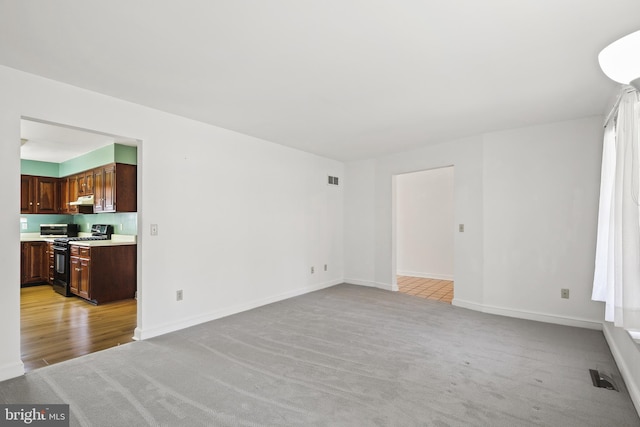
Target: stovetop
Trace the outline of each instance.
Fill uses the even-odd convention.
[[[107,240],[111,239],[107,236],[105,235],[102,235],[98,236],[76,237],[58,238],[54,239],[54,242],[59,243],[66,243],[74,241],[88,241],[103,240]]]
[[[84,237],[70,237],[58,238],[54,239],[54,242],[60,244],[68,244],[69,242],[80,241],[110,240],[113,232],[113,226],[105,224],[94,224],[91,228],[92,235]]]

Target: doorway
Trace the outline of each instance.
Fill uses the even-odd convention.
[[[399,292],[441,302],[451,303],[454,295],[454,166],[440,168],[404,174],[396,176],[395,198],[396,208],[396,278]]]
[[[140,266],[136,262],[131,297],[112,301],[105,297],[105,302],[95,305],[77,295],[67,296],[54,292],[51,282],[48,243],[39,237],[40,224],[76,224],[83,238],[89,235],[93,224],[107,224],[112,226],[113,235],[111,239],[119,245],[137,244],[139,255],[138,224],[140,202],[123,212],[89,212],[84,209],[74,213],[71,209],[72,201],[63,197],[69,194],[69,178],[78,176],[78,186],[82,185],[84,196],[93,196],[89,189],[93,183],[104,182],[100,179],[93,179],[104,166],[104,172],[122,177],[121,170],[134,171],[128,182],[140,189],[139,162],[142,141],[30,118],[21,118],[21,150],[20,157],[22,182],[26,176],[37,184],[35,190],[47,189],[46,199],[53,202],[46,212],[34,210],[25,211],[22,201],[20,219],[21,247],[30,247],[28,262],[23,261],[22,267],[27,266],[31,274],[26,284],[21,270],[20,315],[21,358],[26,372],[55,363],[133,341],[139,317],[138,298],[134,295],[136,282],[139,288]],[[136,193],[132,191],[128,193],[127,200]],[[30,192],[22,190],[21,198]],[[44,194],[30,197],[45,198]],[[136,254],[136,248],[128,251]],[[100,273],[100,278],[109,277]]]

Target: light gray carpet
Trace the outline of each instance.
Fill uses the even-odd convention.
[[[363,426],[638,426],[640,422],[601,332],[488,315],[401,294],[350,285],[340,285],[146,341],[132,343],[35,371],[25,376],[0,383],[0,403],[69,403],[72,415],[71,425],[108,426],[160,425],[175,426],[225,425],[232,426],[278,425]],[[623,390],[618,392],[592,387],[588,368],[612,374]]]

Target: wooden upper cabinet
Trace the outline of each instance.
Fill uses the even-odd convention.
[[[21,175],[21,213],[46,214],[54,214],[59,212],[59,178]]]
[[[85,178],[84,174],[79,174],[74,176],[77,182],[78,188],[78,195],[84,195],[84,189],[86,185],[85,182]]]
[[[78,207],[70,204],[70,202],[78,200],[78,184],[77,175],[71,176],[59,179],[59,198],[60,202],[59,207],[59,212],[67,214],[74,214],[78,213]]]
[[[36,182],[36,213],[48,213],[53,214],[58,213],[58,182],[59,182],[58,178],[44,177],[37,177]]]
[[[98,168],[94,170],[94,213],[104,212],[104,168]]]
[[[76,175],[77,180],[78,192],[78,196],[86,196],[94,194],[94,174],[95,174],[94,170],[90,170]]]
[[[85,195],[89,195],[94,194],[94,170],[90,170],[85,173]]]
[[[104,183],[104,212],[116,212],[116,194],[117,184],[116,169],[116,165],[110,165],[104,168],[103,185]]]
[[[90,213],[91,207],[82,206],[86,210],[82,210],[77,206],[73,206],[69,203],[77,200],[79,196],[94,195],[94,203],[93,212],[137,212],[137,167],[133,165],[113,163],[64,178],[43,177],[27,175],[21,175],[21,213],[30,214],[48,214],[63,213],[67,214]]]
[[[34,191],[32,183],[32,177],[27,175],[21,175],[21,188],[20,209],[21,213],[33,213],[34,208],[33,205]]]
[[[110,164],[94,170],[94,212],[136,212],[137,208],[137,187],[136,166],[125,164]]]

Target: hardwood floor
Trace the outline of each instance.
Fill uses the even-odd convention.
[[[77,297],[64,297],[54,292],[50,285],[21,288],[21,355],[26,372],[45,366],[122,344],[131,342],[137,321],[137,301],[132,299],[95,306]]]

